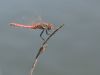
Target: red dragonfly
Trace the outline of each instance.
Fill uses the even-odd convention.
[[[44,32],[45,31],[47,35],[50,35],[49,31],[52,30],[54,30],[54,25],[50,23],[46,22],[38,22],[36,23],[31,24],[33,25],[28,25],[16,23],[10,23],[11,26],[20,27],[32,29],[38,29],[42,30],[40,34],[41,39],[45,41],[45,40],[42,36],[42,35]]]

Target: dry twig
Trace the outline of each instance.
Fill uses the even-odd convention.
[[[34,62],[30,71],[29,75],[32,75],[36,65],[38,60],[39,55],[45,51],[46,49],[48,40],[61,28],[65,25],[63,24],[54,31],[53,32],[53,33],[49,35],[47,39],[42,43],[42,45],[39,50],[35,58],[35,62]]]

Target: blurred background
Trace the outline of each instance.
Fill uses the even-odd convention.
[[[41,44],[41,40],[39,36],[39,35],[41,31],[39,30],[34,30],[19,28],[10,27],[8,23],[14,22],[26,24],[32,24],[32,22],[34,22],[38,21],[38,16],[41,16],[43,21],[47,21],[56,25],[57,26],[62,25],[60,24],[65,24],[65,26],[60,30],[50,39],[48,43],[49,45],[46,52],[40,56],[39,61],[35,69],[34,74],[35,75],[100,75],[100,0],[0,0],[0,75],[27,75],[32,66],[33,60]]]

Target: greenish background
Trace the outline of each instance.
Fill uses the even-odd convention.
[[[34,72],[34,75],[100,75],[100,0],[0,0],[0,75],[27,75],[30,69],[33,62],[33,58],[34,58],[41,44],[41,40],[39,36],[40,32],[39,30],[33,30],[18,28],[14,28],[9,26],[9,23],[14,22],[29,24],[33,24],[31,22],[38,21],[37,17],[40,16],[43,18],[43,21],[47,21],[53,23],[57,26],[61,25],[63,23],[66,25],[58,32],[52,38],[48,43],[49,45],[46,52],[39,58],[39,61]]]

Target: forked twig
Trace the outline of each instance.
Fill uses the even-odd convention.
[[[34,62],[30,71],[29,75],[32,75],[36,65],[38,60],[39,55],[45,51],[46,49],[48,40],[61,28],[65,25],[63,24],[54,31],[53,32],[53,33],[49,35],[47,39],[42,43],[42,45],[39,50],[35,58],[35,62]]]

